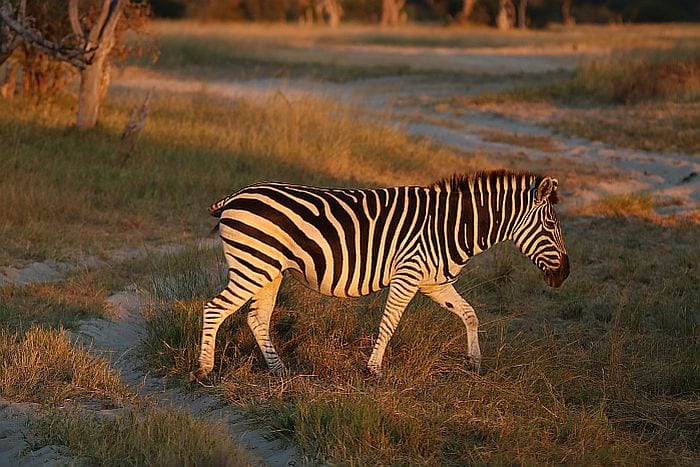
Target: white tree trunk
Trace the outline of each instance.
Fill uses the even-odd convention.
[[[575,19],[571,13],[571,0],[563,0],[562,5],[562,16],[564,25],[571,26],[575,24]]]
[[[103,5],[99,15],[88,34],[86,43],[87,47],[96,48],[91,62],[81,71],[81,81],[78,99],[78,107],[76,125],[79,129],[86,129],[94,127],[97,121],[101,104],[108,88],[110,68],[108,58],[115,42],[115,32],[117,24],[121,17],[122,12],[126,4],[126,0],[120,0],[113,4],[110,0],[103,0]],[[71,25],[76,35],[84,34],[77,18],[77,2],[71,0],[70,9]]]
[[[323,0],[324,6],[325,11],[328,17],[328,22],[329,26],[333,27],[337,27],[340,23],[341,18],[343,14],[343,9],[340,3],[340,0]]]
[[[519,0],[518,7],[518,26],[520,29],[524,29],[527,27],[526,14],[527,4],[527,0]]]
[[[406,15],[403,9],[405,5],[405,0],[382,0],[382,8],[381,25],[394,26],[403,23],[406,19]]]
[[[476,0],[464,0],[462,9],[458,16],[459,21],[467,22],[472,13],[476,4]]]
[[[496,20],[496,25],[499,30],[509,30],[513,25],[514,11],[514,7],[511,0],[499,0],[499,11]]]
[[[91,128],[95,126],[98,117],[100,105],[100,96],[101,92],[106,58],[106,54],[100,54],[94,58],[92,63],[82,70],[78,100],[78,108],[77,113],[76,126],[81,129]]]

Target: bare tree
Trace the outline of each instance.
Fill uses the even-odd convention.
[[[499,0],[499,9],[498,14],[496,18],[496,25],[499,30],[507,30],[513,27],[514,23],[515,13],[515,9],[513,5],[512,0]]]
[[[576,21],[571,12],[571,0],[562,0],[562,16],[564,25],[570,26],[574,25]]]
[[[344,11],[341,4],[341,0],[316,0],[314,7],[317,17],[321,19],[327,18],[327,22],[329,26],[334,27],[338,26],[343,15]]]
[[[527,27],[526,14],[527,4],[527,0],[519,0],[518,5],[518,26],[520,29],[524,29]]]
[[[67,62],[81,70],[86,67],[91,58],[91,54],[95,51],[95,47],[89,47],[84,44],[76,45],[73,37],[68,36],[55,43],[47,39],[31,24],[31,19],[26,16],[26,0],[22,0],[16,10],[8,0],[4,0],[0,6],[0,38],[2,42],[0,46],[0,64],[7,60],[14,50],[20,45],[22,41],[56,59]],[[70,0],[74,2],[78,0]]]
[[[403,9],[407,0],[382,0],[381,25],[394,26],[406,22],[406,14]]]
[[[3,18],[13,19],[16,14],[16,22],[21,24],[23,22],[26,8],[26,0],[22,0],[16,12],[12,5],[8,2],[3,2],[0,6],[0,65],[4,63],[12,54],[22,42],[22,38]]]
[[[462,5],[462,9],[458,15],[458,20],[461,22],[467,22],[472,13],[476,5],[476,0],[464,0]]]
[[[0,6],[0,37],[2,41],[0,57],[1,65],[18,46],[18,41],[23,41],[53,58],[71,64],[80,71],[80,85],[76,126],[83,129],[93,127],[96,123],[101,103],[109,83],[109,63],[107,59],[114,46],[116,28],[128,0],[102,0],[101,8],[85,33],[78,10],[78,0],[70,0],[68,6],[69,19],[73,34],[55,42],[46,39],[38,30],[33,27],[31,19],[27,18],[24,11],[26,0],[21,1],[19,6],[16,10],[8,0],[3,0]]]
[[[82,41],[85,50],[94,50],[90,61],[81,71],[81,77],[76,124],[78,128],[91,128],[96,124],[100,106],[109,84],[110,68],[107,58],[115,43],[115,31],[128,0],[103,0],[101,9],[88,31],[84,32],[78,13],[78,0],[69,0],[69,18],[73,32]]]

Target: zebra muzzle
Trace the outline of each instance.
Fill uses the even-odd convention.
[[[570,268],[568,256],[567,254],[563,254],[561,261],[561,264],[559,268],[555,270],[547,270],[545,273],[545,280],[548,285],[555,288],[559,287],[565,281],[568,276],[570,272]]]

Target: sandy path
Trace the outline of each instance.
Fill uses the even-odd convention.
[[[63,447],[52,445],[46,445],[36,448],[37,438],[28,427],[27,423],[34,418],[39,408],[38,404],[22,403],[15,403],[0,399],[0,466],[32,467],[50,465],[66,465],[77,464],[79,460],[68,453]]]
[[[147,367],[138,354],[138,347],[145,334],[145,323],[140,311],[146,306],[135,287],[108,296],[106,306],[107,314],[112,319],[90,319],[81,321],[72,333],[76,341],[84,342],[95,354],[104,356],[110,360],[113,368],[119,372],[121,380],[141,396],[161,406],[187,410],[194,416],[215,422],[227,428],[231,440],[245,450],[251,453],[257,465],[277,467],[306,464],[294,447],[288,447],[278,440],[271,440],[268,434],[255,428],[240,410],[226,405],[213,396],[199,392],[190,393],[174,388],[166,378],[151,375]],[[65,447],[49,445],[45,447],[26,424],[35,418],[40,408],[39,404],[15,403],[0,399],[0,466],[72,465],[80,462]],[[82,259],[76,264],[50,262],[35,262],[19,268],[9,267],[0,268],[0,286],[23,286],[31,283],[57,281],[72,271],[89,263],[93,267],[109,267],[110,262],[119,262],[146,253],[145,249],[127,248],[113,253],[108,262],[94,258]],[[170,253],[183,248],[179,246],[166,245],[148,251],[159,254]],[[86,409],[92,414],[110,416],[116,414],[114,409],[103,411]]]
[[[202,93],[230,98],[242,97],[260,99],[276,92],[283,92],[291,101],[309,95],[351,103],[382,115],[412,134],[427,137],[464,152],[479,151],[488,155],[502,153],[518,154],[534,161],[555,159],[551,167],[577,166],[593,169],[600,175],[595,184],[563,187],[568,192],[566,208],[573,208],[610,195],[642,192],[649,192],[663,205],[662,214],[696,212],[700,207],[700,159],[691,155],[645,151],[614,147],[603,143],[560,135],[547,128],[537,116],[526,119],[501,116],[495,113],[476,109],[466,109],[457,113],[436,111],[430,104],[450,96],[477,95],[485,91],[492,91],[512,86],[513,82],[495,80],[474,85],[449,82],[435,82],[417,77],[362,80],[342,85],[301,80],[278,80],[272,79],[237,82],[188,79],[132,69],[114,82],[114,86],[128,89]],[[494,131],[513,135],[530,136],[549,139],[555,148],[555,152],[526,147],[514,143],[489,141],[484,135]],[[530,58],[537,62],[550,59],[544,55]]]
[[[226,405],[213,396],[199,393],[190,393],[177,389],[165,378],[151,375],[137,352],[139,344],[145,335],[145,323],[140,312],[146,304],[134,288],[111,295],[107,300],[110,313],[115,320],[95,319],[82,321],[75,332],[77,336],[91,345],[95,352],[103,355],[111,360],[113,368],[119,371],[122,381],[134,389],[139,395],[155,402],[160,406],[189,410],[192,415],[222,424],[227,427],[231,439],[250,452],[259,460],[260,465],[277,466],[302,465],[301,459],[294,447],[285,447],[280,440],[268,440],[265,432],[255,429],[241,411]]]

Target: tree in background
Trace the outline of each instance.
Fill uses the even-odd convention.
[[[404,9],[407,0],[382,0],[381,24],[385,26],[395,26],[407,22],[407,15]]]
[[[476,0],[464,0],[462,4],[462,8],[457,18],[458,22],[467,22],[473,11],[476,4]]]
[[[315,8],[317,17],[322,20],[325,18],[328,25],[332,27],[337,27],[344,13],[340,0],[315,0]]]
[[[512,0],[499,0],[499,6],[498,13],[496,19],[496,25],[499,30],[507,30],[512,28],[515,23],[515,9]]]
[[[527,0],[518,0],[518,26],[521,30],[527,28],[527,20],[526,16],[527,4]]]
[[[569,26],[574,25],[576,21],[571,12],[571,8],[572,4],[571,0],[562,0],[562,10],[561,8],[562,16],[562,21],[564,25]]]
[[[412,21],[435,21],[444,20],[447,24],[455,21],[494,25],[509,29],[515,25],[540,28],[552,23],[572,24],[576,21],[602,23],[617,22],[700,21],[700,1],[680,0],[575,0],[427,0],[342,0],[342,20],[388,24],[399,24],[408,20],[409,16]],[[306,23],[320,22],[321,16],[330,23],[336,24],[332,7],[320,14],[316,14],[316,5],[323,9],[322,0],[149,0],[156,16],[172,18],[191,17],[205,20],[262,21],[295,21]],[[526,14],[518,14],[526,8]]]
[[[22,91],[28,94],[41,96],[53,92],[62,87],[78,73],[80,78],[76,124],[78,128],[91,128],[96,124],[101,104],[109,84],[111,61],[139,51],[139,47],[126,46],[120,39],[123,33],[129,29],[142,30],[149,15],[148,4],[133,0],[69,0],[67,7],[65,2],[51,2],[21,0],[14,3],[4,0],[0,5],[0,34],[12,36],[12,44],[18,44],[6,59],[8,65],[3,94],[9,96],[15,92],[15,77],[18,72],[22,75]]]

